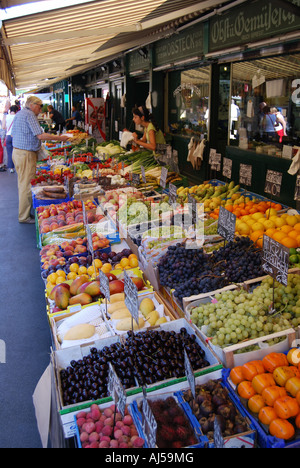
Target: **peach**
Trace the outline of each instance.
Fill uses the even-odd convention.
[[[96,432],[94,432],[90,434],[89,437],[89,442],[91,443],[99,441],[100,438],[98,433]]]
[[[131,416],[130,415],[126,415],[123,420],[124,425],[125,425],[129,426],[133,424],[133,421]]]
[[[123,433],[121,429],[117,429],[114,431],[114,435],[115,439],[119,440],[118,439],[123,435]]]
[[[113,433],[113,428],[114,427],[110,426],[107,425],[103,427],[102,432],[103,435],[106,436],[110,437]]]
[[[89,434],[86,432],[82,432],[80,436],[80,440],[82,443],[90,441],[89,440]]]
[[[94,423],[92,422],[87,422],[82,426],[82,430],[87,433],[90,434],[94,432],[96,428]]]
[[[109,442],[105,441],[102,441],[101,443],[100,441],[99,448],[109,448],[110,446]]]

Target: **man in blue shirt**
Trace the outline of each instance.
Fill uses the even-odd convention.
[[[34,224],[35,220],[30,215],[32,203],[31,185],[31,181],[35,176],[38,157],[38,152],[41,147],[41,142],[49,140],[62,141],[67,141],[69,136],[63,135],[62,136],[45,133],[44,134],[37,117],[41,110],[43,103],[37,96],[30,96],[26,102],[25,108],[18,112],[14,120],[11,133],[13,138],[13,160],[18,177],[19,207],[19,222],[23,224]]]
[[[72,117],[67,119],[66,120],[67,128],[68,130],[72,130],[78,123],[83,121],[82,117],[80,113],[73,104],[72,109]],[[75,122],[75,125],[72,123]]]

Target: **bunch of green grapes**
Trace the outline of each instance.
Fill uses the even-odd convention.
[[[217,235],[218,231],[218,223],[213,219],[209,219],[204,221],[204,230],[205,236]]]
[[[191,314],[191,320],[200,329],[204,327],[203,332],[212,339],[212,344],[222,348],[248,340],[258,338],[290,328],[296,327],[300,325],[300,302],[299,298],[300,288],[300,275],[289,275],[288,287],[283,286],[276,282],[275,284],[274,305],[273,302],[273,279],[269,277],[262,281],[261,285],[257,287],[251,292],[239,289],[226,291],[216,295],[215,302],[206,303],[192,309]]]

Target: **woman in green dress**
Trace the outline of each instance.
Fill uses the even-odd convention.
[[[142,147],[151,151],[155,151],[158,144],[166,144],[165,139],[163,133],[159,128],[153,117],[153,116],[145,106],[142,106],[133,108],[133,120],[135,124],[144,127],[144,134],[142,139],[138,139],[138,135],[135,133],[133,133],[134,138],[134,142],[138,147]]]

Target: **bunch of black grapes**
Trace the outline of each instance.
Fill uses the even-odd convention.
[[[168,288],[176,290],[174,294],[180,301],[185,297],[211,292],[234,283],[241,283],[264,275],[262,268],[262,254],[260,249],[256,248],[253,242],[247,237],[238,237],[210,255],[205,253],[204,249],[194,250],[185,248],[184,244],[178,244],[175,246],[170,246],[165,256],[161,258],[158,267],[161,285]]]

